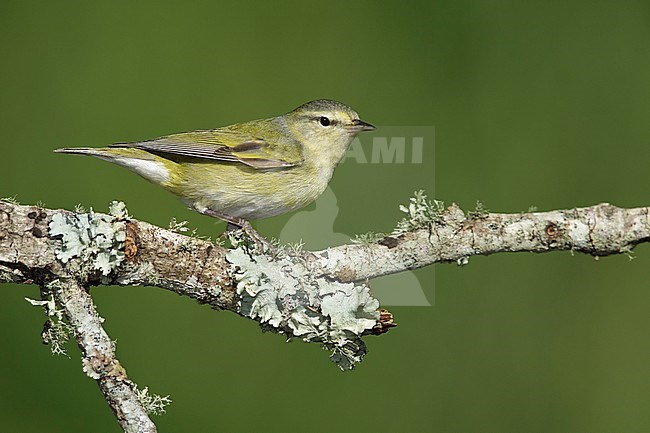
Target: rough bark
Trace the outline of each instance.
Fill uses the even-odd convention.
[[[424,196],[415,197],[409,207],[402,207],[407,216],[393,233],[315,252],[268,256],[245,244],[230,249],[130,218],[119,210],[111,215],[54,210],[0,201],[0,281],[41,285],[42,300],[30,302],[44,307],[51,321],[59,319],[73,334],[81,350],[84,372],[95,379],[124,430],[128,432],[154,432],[155,427],[149,418],[142,397],[115,356],[115,346],[106,333],[88,290],[91,285],[106,284],[158,286],[220,309],[230,310],[290,336],[318,342],[333,352],[332,357],[342,369],[350,368],[364,357],[365,347],[360,339],[363,335],[384,333],[394,325],[390,313],[379,308],[366,287],[350,283],[442,262],[466,263],[469,257],[504,252],[543,252],[567,250],[598,256],[630,252],[636,245],[650,239],[649,208],[623,209],[607,204],[571,210],[509,214],[478,212],[466,216],[455,204],[445,209],[439,203],[431,204]]]

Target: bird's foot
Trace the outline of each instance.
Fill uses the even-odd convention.
[[[242,230],[254,243],[257,248],[260,252],[265,252],[269,253],[273,256],[277,256],[278,252],[277,247],[260,235],[251,225],[248,221],[242,219],[236,224],[234,224],[229,222],[227,230],[230,231],[234,229],[237,230]]]
[[[242,218],[235,217],[216,211],[209,209],[202,209],[198,211],[205,215],[211,216],[222,220],[228,223],[226,232],[229,232],[237,230],[242,230],[255,245],[260,252],[268,252],[275,256],[277,254],[277,250],[275,246],[263,237],[251,226],[250,222]]]

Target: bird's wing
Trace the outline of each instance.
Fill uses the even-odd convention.
[[[266,132],[264,139],[238,130],[227,127],[217,129],[196,131],[165,136],[149,141],[129,143],[116,143],[110,146],[115,147],[130,147],[157,153],[182,156],[192,158],[225,162],[241,163],[259,169],[289,167],[299,165],[303,163],[302,146],[296,141],[285,139],[281,133],[274,131],[270,133]]]

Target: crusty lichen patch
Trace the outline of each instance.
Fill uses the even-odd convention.
[[[312,275],[303,261],[299,258],[286,256],[272,260],[263,255],[251,256],[243,246],[228,251],[226,259],[233,264],[232,276],[237,283],[237,292],[240,297],[239,304],[241,314],[259,321],[265,328],[271,327],[279,332],[300,338],[308,342],[320,342],[324,348],[332,351],[331,359],[343,370],[353,369],[355,363],[362,361],[367,349],[360,337],[375,326],[379,317],[379,302],[372,295],[368,286],[336,282]]]
[[[110,204],[108,215],[95,213],[92,209],[86,213],[72,213],[62,212],[54,214],[49,225],[49,234],[51,238],[60,238],[60,244],[56,246],[55,252],[57,259],[66,264],[73,259],[78,259],[83,271],[100,271],[102,276],[107,276],[124,261],[124,244],[126,237],[125,219],[128,215],[124,203],[115,201]]]

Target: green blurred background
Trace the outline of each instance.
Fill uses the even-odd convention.
[[[331,185],[339,210],[332,230],[347,234],[390,230],[401,216],[398,209],[417,188],[471,210],[479,199],[492,211],[547,210],[607,202],[626,207],[649,205],[650,115],[650,6],[645,2],[347,2],[33,2],[4,0],[0,5],[1,158],[0,197],[16,195],[21,203],[71,209],[78,203],[104,212],[112,199],[125,200],[133,217],[166,226],[172,217],[187,221],[203,235],[217,235],[224,226],[187,210],[173,196],[117,166],[88,158],[51,154],[60,146],[99,146],[118,141],[138,140],[280,114],[312,98],[334,98],[353,106],[365,120],[381,126],[436,126],[436,145],[425,147],[423,164],[358,164],[348,160],[338,168]],[[433,307],[391,307],[400,326],[383,337],[366,339],[371,353],[355,372],[341,373],[315,344],[285,343],[281,336],[261,333],[256,324],[156,288],[100,287],[91,290],[110,336],[118,341],[117,354],[134,381],[174,400],[165,416],[154,418],[161,432],[184,431],[614,432],[650,432],[647,403],[650,398],[650,292],[648,288],[649,247],[640,246],[633,262],[624,256],[600,259],[566,253],[498,255],[472,258],[468,266],[443,265],[414,272]],[[37,287],[4,285],[0,291],[0,428],[14,432],[119,432],[119,428],[95,384],[81,372],[78,348],[70,346],[71,359],[53,356],[39,341],[44,315],[22,299],[39,296]],[[291,214],[255,223],[263,235],[278,236]]]

